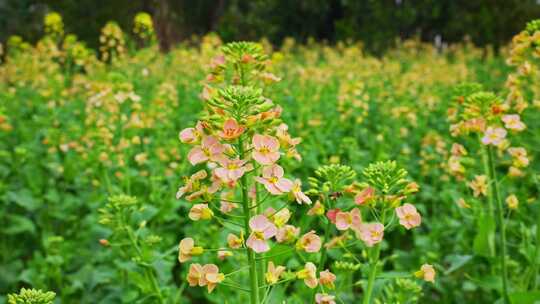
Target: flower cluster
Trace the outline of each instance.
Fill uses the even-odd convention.
[[[155,35],[153,23],[152,18],[149,14],[144,12],[141,12],[136,15],[134,19],[134,23],[133,32],[139,41],[142,45],[146,45],[153,42],[155,39]]]
[[[22,288],[18,294],[9,294],[7,298],[7,303],[10,304],[52,304],[55,298],[56,294],[53,292],[47,291],[49,292],[43,292],[42,290],[30,289]]]
[[[470,134],[476,134],[482,144],[486,147],[492,146],[502,152],[506,151],[512,159],[512,164],[509,168],[509,175],[514,177],[523,175],[522,169],[528,166],[529,163],[526,150],[522,147],[511,147],[511,143],[509,139],[509,135],[525,131],[527,126],[521,119],[520,113],[512,112],[512,107],[493,93],[482,91],[482,87],[478,84],[470,83],[460,84],[456,89],[456,99],[457,107],[454,107],[449,110],[449,118],[453,123],[450,127],[450,131],[453,136],[462,136]],[[467,156],[467,151],[463,145],[454,142],[452,148],[451,155],[448,160],[448,167],[451,174],[461,179],[465,173],[465,168],[463,165],[463,159]]]
[[[509,90],[506,102],[514,107],[515,110],[520,113],[532,103],[535,107],[540,107],[540,90],[537,84],[540,80],[540,66],[538,63],[540,56],[540,19],[531,21],[527,24],[525,29],[517,35],[513,37],[510,48],[510,54],[507,63],[512,66],[516,67],[515,72],[509,74],[505,85]]]
[[[53,12],[46,14],[43,21],[44,23],[44,30],[46,35],[54,41],[58,41],[63,37],[64,33],[64,25],[63,23],[62,16],[56,12]]]
[[[396,162],[377,162],[364,169],[362,173],[364,181],[359,183],[355,181],[356,173],[348,166],[335,164],[321,167],[315,171],[315,176],[309,179],[311,188],[307,193],[320,197],[307,214],[316,216],[326,223],[323,253],[319,262],[320,267],[325,267],[326,251],[336,249],[340,249],[353,255],[348,248],[349,230],[364,244],[364,248],[373,253],[368,261],[371,265],[370,273],[374,271],[379,261],[380,244],[384,237],[385,232],[393,228],[396,220],[407,230],[417,227],[421,224],[421,215],[413,204],[405,202],[409,196],[419,190],[417,184],[408,180],[406,171],[397,167]],[[333,303],[334,297],[325,293],[323,288],[322,293],[317,295],[317,303]],[[335,263],[336,269],[349,269],[355,272],[361,264],[346,266],[341,261]],[[373,280],[369,281],[367,289],[373,288]],[[370,297],[370,292],[363,297]],[[375,274],[369,274],[370,278]]]
[[[110,21],[102,29],[99,37],[100,45],[101,60],[105,62],[112,62],[124,56],[125,51],[126,52],[124,35],[119,25],[115,22]]]
[[[187,156],[189,163],[199,169],[178,189],[177,197],[192,203],[188,216],[192,221],[215,220],[225,226],[236,219],[243,218],[243,223],[236,223],[244,228],[238,237],[232,230],[227,239],[228,248],[210,249],[195,245],[196,241],[190,237],[182,239],[179,246],[179,260],[182,264],[207,251],[217,251],[220,260],[232,256],[235,250],[245,251],[250,270],[250,288],[252,300],[259,297],[259,282],[264,277],[267,283],[271,285],[280,283],[280,279],[286,270],[284,266],[275,266],[271,260],[267,262],[266,272],[262,273],[261,257],[255,260],[255,255],[261,255],[271,250],[273,243],[294,244],[298,252],[317,253],[321,248],[321,238],[312,230],[306,230],[302,235],[301,228],[291,224],[292,211],[285,205],[275,209],[268,205],[277,198],[281,201],[288,201],[298,205],[311,204],[311,199],[303,193],[300,180],[290,178],[279,163],[284,157],[301,159],[296,147],[300,140],[289,135],[287,125],[281,121],[281,107],[263,95],[263,90],[252,86],[261,80],[278,79],[265,71],[269,64],[259,45],[251,43],[232,43],[222,47],[223,54],[217,56],[210,65],[211,70],[202,94],[207,111],[194,127],[186,128],[179,133],[180,142],[193,146]],[[219,274],[219,268],[214,264],[191,264],[187,280],[191,286],[207,286],[209,292],[227,276]],[[313,264],[308,263],[304,269],[297,272],[293,277],[303,280],[310,289],[318,285]],[[321,273],[321,280],[327,284],[329,274]]]

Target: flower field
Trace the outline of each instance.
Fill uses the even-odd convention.
[[[112,21],[103,28],[99,50],[92,50],[65,31],[59,14],[49,14],[44,21],[44,37],[34,46],[14,36],[1,48],[0,86],[0,303],[248,303],[252,304],[303,303],[494,303],[533,304],[540,300],[540,99],[540,21],[532,21],[499,53],[464,42],[440,48],[414,40],[401,41],[380,58],[364,53],[362,43],[300,44],[288,38],[279,49],[263,41],[223,43],[217,35],[194,38],[163,54],[158,51],[151,20],[144,13],[136,16],[134,29],[121,29]]]

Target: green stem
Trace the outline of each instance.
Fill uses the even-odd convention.
[[[538,257],[540,253],[540,213],[538,216],[537,214],[536,229],[536,238],[535,243],[536,245],[535,250],[532,261],[533,261],[533,267],[531,271],[532,282],[530,282],[530,279],[528,280],[526,286],[525,284],[526,289],[531,283],[531,290],[536,290],[537,288],[537,281],[538,283],[537,276],[539,264],[538,262],[537,264]],[[540,184],[536,175],[532,175],[535,182],[537,188],[540,193]]]
[[[159,285],[155,277],[153,269],[147,265],[143,265],[145,277],[150,281],[151,286],[159,300],[159,303],[164,303],[163,295],[162,295],[160,290]],[[139,247],[135,236],[130,226],[125,225],[125,229],[132,246],[135,250],[140,260],[143,258],[141,249]]]
[[[490,194],[488,196],[488,209],[490,218],[495,218],[494,201],[493,194],[492,196],[494,186],[491,179],[491,175],[490,154],[490,150],[488,146],[484,146],[482,155],[484,170],[484,174],[489,177],[488,190]],[[491,238],[488,242],[490,254],[491,258],[496,256],[496,249],[493,243]]]
[[[249,265],[250,289],[250,304],[259,304],[259,296],[257,266],[254,252],[249,248],[247,248],[246,252]],[[246,235],[248,235],[250,230],[249,228],[250,212],[247,179],[246,175],[243,175],[241,179],[242,201],[244,221],[244,227]],[[239,142],[239,146],[238,150],[240,159],[244,159],[244,149],[242,137],[240,137]]]
[[[502,201],[500,196],[499,187],[497,180],[494,163],[493,156],[493,151],[492,147],[488,147],[488,159],[490,170],[490,183],[492,186],[492,194],[497,203],[497,212],[500,229],[500,251],[501,253],[499,257],[501,266],[502,288],[503,299],[505,304],[510,303],[508,293],[507,271],[506,258],[506,225],[504,217],[504,210]]]
[[[371,255],[370,260],[370,267],[367,285],[365,293],[363,300],[363,304],[370,304],[372,295],[377,272],[377,267],[379,262],[380,254],[380,241],[370,251]],[[381,222],[383,225],[385,224],[386,210],[383,210],[381,218]]]
[[[327,253],[327,247],[323,245],[321,249],[321,254],[318,265],[318,270],[322,272],[326,261]],[[332,226],[332,222],[328,219],[326,218],[327,222],[324,229],[324,241],[326,244],[329,240]],[[314,289],[312,293],[312,302],[316,301],[315,300],[316,289]]]
[[[263,286],[265,283],[265,275],[266,269],[265,261],[260,260],[255,258],[255,262],[257,265],[257,270],[258,286]],[[256,214],[262,214],[262,205],[266,199],[270,195],[269,193],[263,198],[259,201],[259,183],[255,183],[255,190],[256,194],[255,197],[254,206],[250,206],[250,210],[256,209]],[[265,295],[265,290],[261,290],[259,287],[259,296],[264,299]],[[263,253],[259,255],[263,260],[267,254]],[[260,174],[257,169],[256,174]]]

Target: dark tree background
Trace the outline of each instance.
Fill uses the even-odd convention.
[[[91,46],[97,46],[99,29],[109,20],[115,20],[126,30],[131,29],[133,16],[140,11],[146,11],[153,16],[161,46],[166,50],[173,44],[195,34],[199,35],[212,31],[218,32],[225,41],[266,37],[275,44],[280,44],[285,37],[293,37],[303,42],[310,37],[331,42],[349,39],[364,41],[369,50],[379,52],[392,45],[396,37],[408,38],[415,35],[429,42],[439,35],[446,42],[461,41],[466,34],[478,45],[491,44],[497,48],[522,29],[527,21],[540,17],[540,0],[175,0],[0,0],[0,41],[5,41],[9,35],[16,34],[23,36],[27,40],[34,41],[42,35],[42,17],[48,11],[57,11],[63,16],[67,32],[75,33]]]

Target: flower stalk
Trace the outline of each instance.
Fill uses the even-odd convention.
[[[504,303],[506,304],[510,303],[509,299],[508,290],[508,280],[506,258],[506,225],[505,221],[503,204],[500,195],[499,187],[496,174],[494,161],[493,156],[493,149],[490,145],[487,148],[488,155],[490,187],[490,194],[496,202],[496,208],[500,231],[499,237],[500,245],[500,251],[499,260],[501,269],[502,289],[502,294]]]
[[[362,304],[367,304],[371,303],[372,294],[377,272],[378,265],[380,256],[380,243],[377,243],[374,247],[369,250],[370,259],[369,263],[370,263],[368,280],[365,293]],[[385,224],[386,209],[382,214],[381,219],[381,223]]]
[[[257,264],[254,251],[251,248],[247,248],[246,253],[248,261],[249,267],[250,295],[250,304],[259,304],[259,292],[258,273]],[[247,235],[250,230],[249,224],[249,220],[251,216],[248,193],[247,175],[243,175],[241,179],[242,204],[243,208],[244,224],[244,228]],[[239,138],[238,148],[239,158],[244,159],[245,155],[243,142],[242,137]]]

